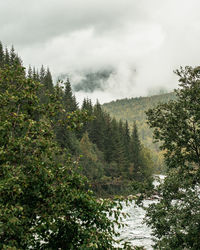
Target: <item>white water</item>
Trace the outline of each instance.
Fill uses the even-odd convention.
[[[129,213],[129,217],[128,217],[122,221],[126,224],[126,226],[117,230],[120,234],[120,235],[119,239],[123,239],[126,241],[130,242],[131,246],[144,246],[146,250],[147,249],[154,249],[150,246],[153,244],[153,237],[151,234],[151,230],[143,221],[143,220],[145,216],[145,211],[142,207],[135,206],[135,203],[133,203],[129,206],[124,205],[123,212]],[[145,200],[147,201],[144,201],[145,206],[147,206],[154,201]]]
[[[132,246],[143,246],[146,248],[145,249],[149,250],[153,249],[151,245],[153,245],[153,237],[151,234],[151,228],[147,227],[147,225],[143,222],[145,215],[145,210],[142,208],[137,206],[136,207],[134,201],[130,206],[126,206],[125,204],[122,212],[124,212],[128,213],[130,217],[128,217],[122,221],[126,224],[128,225],[123,228],[117,230],[120,234],[120,235],[119,239],[123,239],[126,241],[130,242]],[[145,207],[150,206],[148,205],[152,203],[157,201],[155,200],[145,200],[144,203]],[[164,175],[158,175],[160,176],[155,176],[155,178],[160,178],[161,182],[165,177]],[[159,181],[155,179],[154,184],[155,186],[159,185]]]

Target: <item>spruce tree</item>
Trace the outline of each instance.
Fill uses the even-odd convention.
[[[141,143],[139,138],[137,126],[135,122],[134,121],[133,128],[131,137],[130,148],[130,157],[131,161],[133,164],[133,172],[134,176],[133,176],[136,180],[140,180],[141,178]]]
[[[15,51],[13,44],[10,50],[10,64],[13,65],[16,63],[17,63],[17,56],[15,52]]]
[[[72,92],[71,84],[69,80],[68,78],[66,82],[64,82],[64,86],[65,86],[63,99],[64,107],[67,113],[68,112],[72,112],[78,109],[78,105],[76,101],[76,99]]]
[[[29,64],[28,73],[27,71],[27,76],[29,79],[33,79],[34,78],[33,74],[33,71],[30,65]],[[34,80],[35,80],[36,79],[34,79]]]
[[[0,66],[1,68],[4,64],[4,53],[3,46],[0,40]]]
[[[51,73],[48,67],[47,70],[45,72],[44,79],[43,77],[43,82],[45,89],[50,91],[51,93],[53,90],[53,82]]]
[[[127,160],[130,161],[130,134],[129,127],[127,119],[124,125],[124,129],[123,132],[124,130],[123,137],[124,139],[125,153]]]
[[[39,78],[39,79],[42,84],[44,84],[44,81],[46,73],[44,66],[42,65],[40,69]]]
[[[105,144],[104,146],[105,135],[104,137],[105,127],[105,123],[104,114],[101,107],[100,103],[97,101],[96,105],[94,106],[94,110],[93,115],[94,113],[94,118],[92,122],[91,123],[91,130],[89,136],[90,140],[95,144],[97,145],[100,151],[104,152]]]
[[[8,49],[6,47],[4,55],[4,64],[9,65],[10,63],[10,57]]]
[[[124,172],[124,166],[126,165],[125,150],[123,142],[122,126],[122,122],[120,122],[118,123],[115,118],[113,118],[111,124],[114,144],[112,148],[112,153],[113,161],[115,161],[118,165],[118,167],[117,171],[119,172],[119,175],[123,173],[121,172]]]

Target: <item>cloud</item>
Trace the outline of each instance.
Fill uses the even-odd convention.
[[[196,0],[170,0],[166,1],[154,0],[83,0],[75,0],[71,1],[61,0],[36,0],[32,1],[22,0],[1,0],[0,5],[0,26],[2,42],[6,45],[14,44],[16,49],[22,57],[26,65],[31,64],[39,67],[43,64],[48,65],[56,78],[61,74],[68,74],[72,80],[72,84],[83,78],[85,73],[111,69],[112,73],[104,85],[104,91],[98,90],[92,93],[87,93],[93,100],[98,99],[102,102],[133,96],[146,95],[154,89],[164,88],[171,90],[177,86],[177,79],[172,71],[181,65],[190,65],[194,66],[199,64],[200,18],[199,14],[200,2]],[[77,92],[80,101],[85,93]]]

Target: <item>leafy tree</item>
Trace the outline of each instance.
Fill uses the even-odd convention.
[[[54,121],[52,117],[56,116],[57,109],[63,110],[63,106],[56,102],[57,97],[51,97],[52,102],[45,105],[41,105],[37,96],[37,92],[42,87],[40,83],[36,82],[29,78],[25,78],[24,70],[19,64],[18,67],[8,66],[0,70],[0,249],[114,249],[113,244],[115,241],[113,237],[115,235],[114,226],[117,222],[119,206],[115,202],[111,202],[107,200],[97,201],[92,194],[86,187],[87,183],[86,179],[80,176],[76,170],[77,166],[70,159],[65,157],[56,142],[53,131]],[[66,127],[74,127],[82,118],[74,115],[71,117],[66,117]],[[114,221],[111,221],[107,216],[109,213],[114,215]],[[34,117],[40,117],[40,119],[34,119]]]
[[[90,142],[87,131],[83,136],[80,142],[80,147],[82,155],[81,159],[80,160],[80,164],[82,167],[82,171],[85,176],[87,176],[88,179],[94,182],[95,180],[99,181],[102,177],[104,173],[103,156],[102,152],[99,151],[96,145]]]
[[[152,109],[147,112],[149,125],[154,129],[154,136],[156,140],[161,140],[162,144],[161,148],[165,150],[165,160],[168,168],[168,172],[163,184],[160,185],[157,191],[161,197],[158,203],[151,205],[148,210],[147,217],[148,224],[153,228],[154,235],[157,237],[155,248],[160,249],[199,249],[200,243],[200,236],[199,238],[200,227],[200,139],[200,67],[193,68],[188,66],[175,72],[179,76],[180,88],[176,90],[177,101],[172,101],[167,104],[158,105],[155,109]]]

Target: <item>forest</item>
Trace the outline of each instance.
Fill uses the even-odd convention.
[[[135,122],[138,128],[138,133],[142,143],[151,151],[152,158],[154,166],[154,172],[158,174],[166,172],[166,166],[164,160],[164,152],[160,149],[161,143],[154,143],[153,136],[153,129],[148,126],[147,121],[147,117],[145,112],[150,108],[153,108],[162,103],[168,103],[168,102],[176,99],[176,96],[174,92],[170,92],[172,93],[159,94],[151,96],[144,97],[130,98],[122,99],[103,104],[102,108],[118,121],[122,120],[123,122],[128,121],[131,130],[134,122]]]
[[[122,195],[129,195],[132,191],[132,181],[141,182],[145,181],[150,182],[153,171],[153,163],[150,150],[142,144],[138,132],[138,127],[134,121],[131,123],[131,130],[128,121],[117,120],[104,110],[98,102],[93,106],[90,100],[86,98],[81,105],[78,105],[76,98],[72,91],[71,85],[69,79],[65,81],[59,81],[55,84],[53,84],[52,76],[49,68],[45,68],[43,64],[39,70],[30,66],[26,72],[26,79],[32,79],[43,84],[38,94],[39,101],[41,106],[48,103],[49,99],[48,95],[56,94],[57,101],[59,100],[65,111],[63,115],[59,114],[55,119],[54,134],[55,132],[57,142],[64,152],[70,155],[75,161],[79,162],[80,168],[80,173],[87,177],[90,181],[92,190],[99,196]],[[77,112],[81,112],[88,116],[88,120],[82,124],[73,131],[67,128],[66,124],[59,123],[57,122],[62,115],[70,118]],[[11,48],[10,53],[7,49],[3,50],[3,46],[1,44],[1,65],[5,64],[10,65],[14,63],[22,64],[22,60],[17,55],[13,47]]]
[[[200,150],[199,146],[200,136],[200,90],[200,67],[189,67],[181,68],[175,72],[179,76],[180,88],[175,90],[175,94],[165,95],[165,99],[171,99],[167,103],[161,101],[156,107],[152,107],[145,112],[148,124],[153,130],[154,139],[160,142],[161,147],[167,168],[167,174],[163,182],[158,186],[153,188],[152,181],[152,174],[156,171],[151,153],[141,142],[138,123],[136,118],[129,126],[127,119],[121,120],[110,115],[98,102],[94,106],[87,97],[80,106],[78,105],[69,80],[53,83],[50,69],[43,66],[39,70],[31,66],[26,70],[21,59],[12,47],[10,51],[0,43],[0,197],[0,249],[116,249],[118,232],[114,229],[122,227],[121,220],[127,215],[121,212],[125,199],[130,194],[141,192],[138,202],[156,193],[158,199],[147,208],[146,223],[153,228],[153,234],[156,238],[154,249],[199,249],[200,167]],[[121,102],[134,102],[139,104],[136,108],[137,113],[143,116],[144,111],[141,107],[141,98]],[[125,241],[123,245],[117,249],[134,249]]]
[[[122,205],[119,199],[97,199],[97,194],[100,195],[99,189],[92,192],[91,188],[94,183],[92,179],[97,173],[98,159],[103,157],[96,145],[89,140],[85,130],[80,132],[91,118],[86,111],[80,110],[77,106],[68,81],[64,90],[59,84],[53,85],[50,70],[41,67],[40,73],[30,67],[27,73],[21,60],[15,52],[13,47],[10,52],[1,45],[0,50],[0,180],[0,249],[114,249],[114,245],[118,242],[116,238],[118,234],[115,230],[116,226],[121,227],[120,222]],[[81,150],[83,154],[87,148],[89,154],[82,158],[83,162],[81,168],[79,161]],[[83,172],[88,170],[88,167],[92,170],[91,179],[87,179]],[[96,163],[95,167],[83,165],[84,161]],[[122,249],[129,249],[125,245]],[[108,213],[113,219],[108,218]]]

